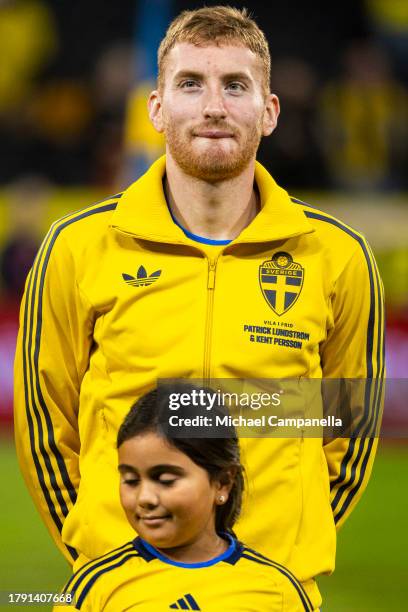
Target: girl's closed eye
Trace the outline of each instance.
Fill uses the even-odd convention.
[[[178,479],[178,477],[174,474],[166,472],[164,473],[165,472],[162,473],[157,475],[157,481],[161,484],[166,486],[170,486],[174,484]]]
[[[123,474],[121,477],[121,483],[130,486],[137,486],[139,483],[139,479],[136,475],[132,474]]]
[[[176,478],[159,478],[159,483],[166,486],[170,486],[174,484],[177,480]]]
[[[139,480],[137,479],[132,478],[130,479],[125,479],[123,483],[129,486],[137,486],[139,484]]]

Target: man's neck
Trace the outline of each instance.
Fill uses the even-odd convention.
[[[185,229],[197,235],[214,240],[231,240],[238,236],[245,227],[249,224],[259,211],[258,195],[254,188],[254,169],[255,163],[250,164],[239,176],[215,183],[210,183],[190,176],[183,172],[169,155],[166,164],[166,176],[164,185],[168,203],[175,218]]]

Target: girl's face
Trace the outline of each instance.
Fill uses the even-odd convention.
[[[163,549],[196,544],[204,544],[207,538],[215,536],[215,509],[222,495],[227,500],[230,487],[217,481],[211,482],[207,472],[196,464],[187,456],[155,433],[148,432],[125,441],[119,448],[120,498],[129,522],[142,538],[157,548]]]

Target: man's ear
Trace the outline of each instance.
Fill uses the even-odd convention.
[[[162,105],[161,96],[158,90],[151,91],[148,101],[148,111],[150,120],[157,132],[163,133],[164,129],[164,124],[162,114]]]
[[[275,128],[277,124],[278,117],[280,112],[280,106],[278,97],[273,93],[267,95],[265,108],[264,112],[263,123],[262,135],[267,136],[271,134]]]

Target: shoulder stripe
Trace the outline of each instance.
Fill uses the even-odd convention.
[[[244,552],[242,555],[242,557],[260,564],[271,567],[275,569],[285,576],[289,580],[296,590],[301,600],[303,607],[306,612],[311,612],[313,609],[311,602],[299,581],[295,578],[291,572],[279,564],[269,560],[262,558],[256,557],[251,554]]]
[[[140,556],[138,552],[134,548],[131,543],[127,543],[126,545],[109,553],[103,557],[91,561],[77,571],[70,579],[64,588],[63,593],[69,592],[75,595],[83,582],[91,578],[94,571],[105,566],[110,567],[109,564],[118,560],[124,555],[127,555],[131,553],[135,553],[135,556]]]
[[[122,553],[134,550],[132,542],[128,542],[121,546],[112,550],[107,553],[89,561],[78,569],[70,578],[66,584],[62,592],[65,593],[72,590],[76,588],[77,584],[80,584],[80,580],[82,580],[82,576],[87,572],[87,575],[92,570],[96,563],[108,562],[117,558]],[[73,584],[75,581],[75,585]]]
[[[314,219],[328,223],[338,228],[344,232],[357,241],[362,249],[367,260],[369,259],[365,240],[361,234],[353,229],[347,225],[341,222],[337,219],[321,212],[315,212],[307,210],[303,210],[306,217]]]
[[[93,563],[91,567],[88,568],[69,590],[65,589],[64,593],[69,592],[73,597],[76,603],[76,608],[80,609],[86,596],[99,577],[123,565],[130,559],[140,557],[140,554],[132,547],[121,552],[97,563]]]
[[[124,192],[120,192],[116,194],[103,199],[103,200],[98,201],[96,204],[101,204],[99,203],[110,201],[108,200],[116,201],[121,198]]]
[[[121,566],[129,560],[129,559],[140,556],[136,551],[131,552],[113,565],[103,569],[99,570],[91,579],[86,585],[80,595],[76,603],[76,608],[80,609],[85,598],[91,588],[98,578],[105,573],[113,569],[115,569]]]
[[[293,203],[309,207],[310,208],[317,210],[316,207],[312,206],[309,204],[303,201],[296,198],[290,196],[290,198]]]
[[[266,561],[271,562],[277,563],[268,557],[257,551],[249,547],[244,545],[243,547],[243,551],[248,552],[255,556],[260,558]]]
[[[302,584],[288,568],[281,564],[269,558],[255,550],[250,548],[246,546],[243,546],[243,550],[251,554],[252,556],[257,557],[267,562],[272,563],[274,567],[279,568],[283,570],[289,574],[295,582],[297,582],[305,597],[310,606],[313,608],[313,606]]]
[[[347,451],[343,458],[338,478],[330,484],[333,497],[332,508],[336,524],[344,514],[360,487],[364,477],[369,457],[372,449],[373,440],[366,437],[375,429],[379,419],[381,403],[384,370],[383,343],[383,309],[379,275],[371,253],[365,239],[359,234],[346,225],[334,218],[321,213],[304,210],[304,214],[308,217],[334,225],[356,240],[362,249],[367,264],[370,287],[370,306],[367,332],[366,361],[367,380],[365,386],[364,413],[349,444]],[[350,491],[341,508],[337,509],[340,500],[346,491]],[[377,348],[377,354],[374,356],[374,344]],[[351,461],[356,451],[356,455],[352,466]],[[351,464],[349,479],[346,477]],[[358,481],[354,483],[358,472]]]
[[[29,276],[24,311],[23,350],[23,368],[26,410],[30,441],[31,451],[39,482],[52,518],[59,532],[61,532],[63,519],[69,512],[68,506],[72,506],[76,500],[76,491],[70,479],[66,465],[61,453],[55,442],[53,424],[41,390],[39,371],[39,356],[41,339],[42,319],[42,301],[45,276],[48,263],[54,243],[63,229],[71,224],[91,215],[116,209],[117,202],[100,206],[95,206],[75,214],[70,214],[53,224],[38,253]],[[57,478],[56,471],[68,494],[69,498],[64,497]],[[76,559],[78,555],[74,549],[67,547],[71,556]],[[47,486],[44,472],[44,468],[51,487]],[[55,496],[53,500],[52,491]]]

